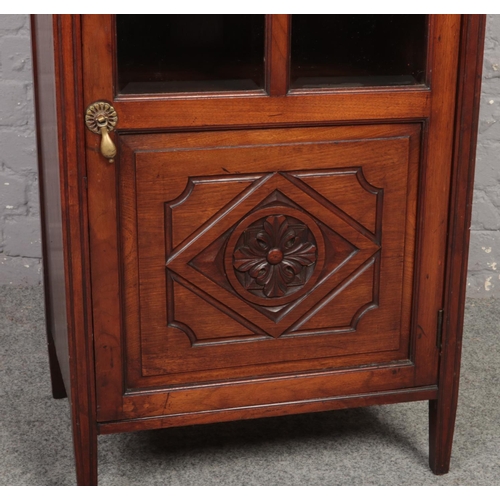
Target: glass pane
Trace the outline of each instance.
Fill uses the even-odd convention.
[[[424,83],[425,74],[427,31],[427,15],[292,15],[291,88],[320,88],[413,85]]]
[[[124,94],[223,91],[263,89],[264,85],[264,49],[265,15],[116,15],[118,92]]]

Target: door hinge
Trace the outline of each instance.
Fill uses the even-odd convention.
[[[440,350],[441,350],[442,344],[443,322],[444,314],[444,310],[442,309],[438,311],[437,326],[437,330],[436,347]]]

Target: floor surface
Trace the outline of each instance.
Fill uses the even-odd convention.
[[[434,476],[428,468],[427,421],[427,402],[422,402],[293,416],[105,436],[99,437],[99,483],[103,485],[500,485],[500,299],[468,300],[466,311],[461,386],[451,470],[446,476]],[[52,400],[45,340],[42,287],[0,287],[0,485],[75,485],[68,400]]]

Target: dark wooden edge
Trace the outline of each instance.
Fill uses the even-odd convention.
[[[435,399],[437,395],[437,386],[432,386],[347,396],[264,405],[182,414],[173,415],[166,417],[155,417],[102,423],[98,425],[99,434],[106,434],[144,430],[149,430],[180,426],[269,417],[305,413],[326,411],[358,407]]]
[[[433,69],[434,44],[430,43],[427,43],[427,48],[425,70],[425,86],[430,89],[432,86],[432,73],[433,75],[432,67]],[[431,40],[435,29],[436,23],[436,15],[427,15],[427,27],[426,25],[427,33],[427,40]]]
[[[453,436],[458,396],[465,298],[466,293],[468,254],[474,178],[475,156],[478,124],[486,15],[463,15],[462,22],[456,114],[454,137],[455,136],[448,231],[444,299],[444,320],[438,384],[438,399],[430,402],[430,466],[436,474],[443,474],[448,472]]]
[[[63,257],[57,267],[63,267],[64,271],[45,266],[44,270],[47,286],[49,282],[65,292],[65,313],[59,318],[60,340],[66,343],[65,350],[57,349],[58,360],[61,366],[68,365],[68,380],[66,386],[71,406],[73,433],[77,478],[78,485],[92,485],[97,483],[97,432],[92,327],[91,321],[88,235],[84,135],[80,22],[80,16],[68,15],[32,16],[33,38],[37,37],[37,24],[41,23],[46,34],[43,47],[35,47],[39,56],[44,53],[54,54],[54,77],[49,75],[51,68],[39,68],[54,80],[47,88],[55,91],[55,101],[50,112],[50,123],[44,123],[44,117],[37,113],[39,150],[43,156],[44,148],[53,147],[56,151],[51,161],[40,164],[41,176],[50,174],[55,184],[52,189],[60,194],[60,212],[62,219],[59,230],[62,239]],[[37,110],[44,106],[44,82],[38,80],[35,93]],[[51,250],[48,245],[50,228],[44,228],[44,257],[49,263]],[[45,130],[57,127],[57,132],[50,136],[50,144],[43,142]],[[46,301],[50,305],[53,293],[48,289]],[[51,201],[43,194],[42,205]],[[45,213],[51,207],[50,203],[41,208]],[[47,319],[50,323],[53,319],[49,313]],[[61,251],[59,242],[56,250]]]
[[[72,359],[71,368],[72,391],[71,398],[74,441],[77,466],[77,479],[79,484],[97,484],[97,435],[94,360],[90,292],[90,269],[86,178],[84,110],[83,95],[83,72],[81,38],[81,17],[77,15],[58,15],[54,28],[57,34],[56,51],[60,56],[59,78],[61,93],[61,119],[65,133],[63,170],[65,175],[67,203],[63,217],[67,225],[66,234],[66,243],[68,314],[71,319],[71,325],[69,329],[69,348]]]
[[[266,55],[265,68],[265,86],[267,91],[270,96],[284,96],[288,93],[289,81],[290,45],[291,15],[285,14],[277,14],[275,15],[266,15],[266,46],[265,51]]]
[[[57,399],[68,397],[60,365],[58,360],[54,338],[55,321],[53,309],[54,305],[54,298],[50,284],[49,257],[51,250],[51,238],[48,233],[50,224],[49,214],[46,208],[46,201],[45,184],[49,181],[45,179],[44,143],[42,135],[42,126],[41,93],[39,79],[39,69],[35,18],[32,14],[30,18],[33,69],[35,114],[39,187],[41,228],[44,298],[44,307],[47,343],[48,349],[52,391],[53,397]],[[54,86],[50,90],[55,91],[55,81]]]

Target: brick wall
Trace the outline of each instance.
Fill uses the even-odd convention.
[[[40,229],[35,130],[33,102],[33,87],[29,19],[27,15],[0,15],[0,284],[32,284],[39,283],[41,279],[41,258]]]
[[[35,146],[29,20],[27,15],[0,15],[0,284],[30,284],[39,283],[41,279],[41,260],[38,193]],[[480,122],[469,269],[468,296],[500,296],[500,15],[488,15]]]
[[[500,15],[488,15],[485,48],[479,130],[477,153],[471,242],[469,264],[468,295],[476,297],[485,296],[493,296],[500,297]]]

